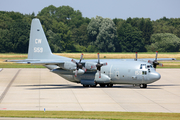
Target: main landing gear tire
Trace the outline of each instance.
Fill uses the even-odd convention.
[[[90,85],[90,87],[96,87],[96,85]]]
[[[147,88],[147,84],[140,84],[140,88]]]
[[[107,87],[105,86],[109,87],[113,87],[113,84],[99,84],[101,88],[102,87]]]
[[[113,84],[107,84],[107,87],[113,87]]]
[[[100,84],[100,87],[105,87],[105,84]]]
[[[89,85],[83,85],[83,87],[89,87]]]

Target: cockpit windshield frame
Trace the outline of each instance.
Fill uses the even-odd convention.
[[[141,64],[140,67],[140,69],[146,69],[153,68],[153,66],[148,64],[149,65],[143,64]]]

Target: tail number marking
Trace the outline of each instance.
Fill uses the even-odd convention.
[[[140,71],[135,71],[135,75],[142,75],[142,72]]]
[[[41,44],[42,39],[35,39],[35,44]]]
[[[43,48],[41,47],[34,47],[34,53],[42,53],[43,52]]]

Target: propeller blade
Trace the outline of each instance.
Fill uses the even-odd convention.
[[[83,69],[86,73],[86,68],[82,66],[81,61],[83,57],[83,53],[82,52],[80,59],[78,63],[74,60],[72,59],[71,61],[76,64],[76,66],[75,77],[76,77],[79,69]]]
[[[101,78],[101,71],[99,71],[99,78]]]
[[[104,63],[100,65],[105,66],[108,65],[106,64],[108,63]]]
[[[100,53],[97,53],[98,59],[98,63],[100,63],[99,54]]]
[[[158,51],[156,51],[156,54],[155,61],[157,61]]]
[[[82,52],[81,57],[79,63],[80,63],[83,57],[83,53]]]
[[[156,70],[157,65],[155,64],[153,66]]]
[[[153,64],[153,61],[149,60],[148,63]]]
[[[137,61],[137,53],[136,51],[136,56],[135,61]]]
[[[76,64],[76,62],[73,58],[71,61]]]
[[[152,64],[155,69],[156,69],[157,65],[163,66],[163,64],[158,62],[157,61],[158,51],[156,51],[156,52],[155,60],[153,61],[149,60],[148,63]]]
[[[81,68],[86,72],[88,70],[84,67]]]
[[[75,73],[75,77],[77,77],[78,70],[76,70]]]
[[[163,64],[161,63],[158,64],[162,67],[163,67]]]

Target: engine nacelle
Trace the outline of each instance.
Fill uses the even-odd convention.
[[[84,74],[85,71],[81,69],[79,69],[77,73],[77,74],[81,74],[79,75]],[[74,75],[76,72],[77,71],[73,71]]]
[[[56,68],[58,69],[54,69],[50,71],[58,74],[67,75],[74,75],[75,73],[76,72],[71,70],[70,72],[70,70],[66,70],[61,68]],[[79,69],[77,73],[79,75],[84,74],[84,70],[80,69]]]
[[[85,64],[85,68],[89,70],[96,70],[96,65],[97,63],[90,62],[86,62]]]
[[[95,75],[95,79],[96,83],[110,83],[111,82],[111,78],[108,76],[102,73],[101,72],[101,77],[99,79],[99,74],[98,71]]]
[[[75,64],[71,62],[65,62],[64,64],[60,64],[59,67],[67,70],[75,70],[76,68],[76,64]]]

